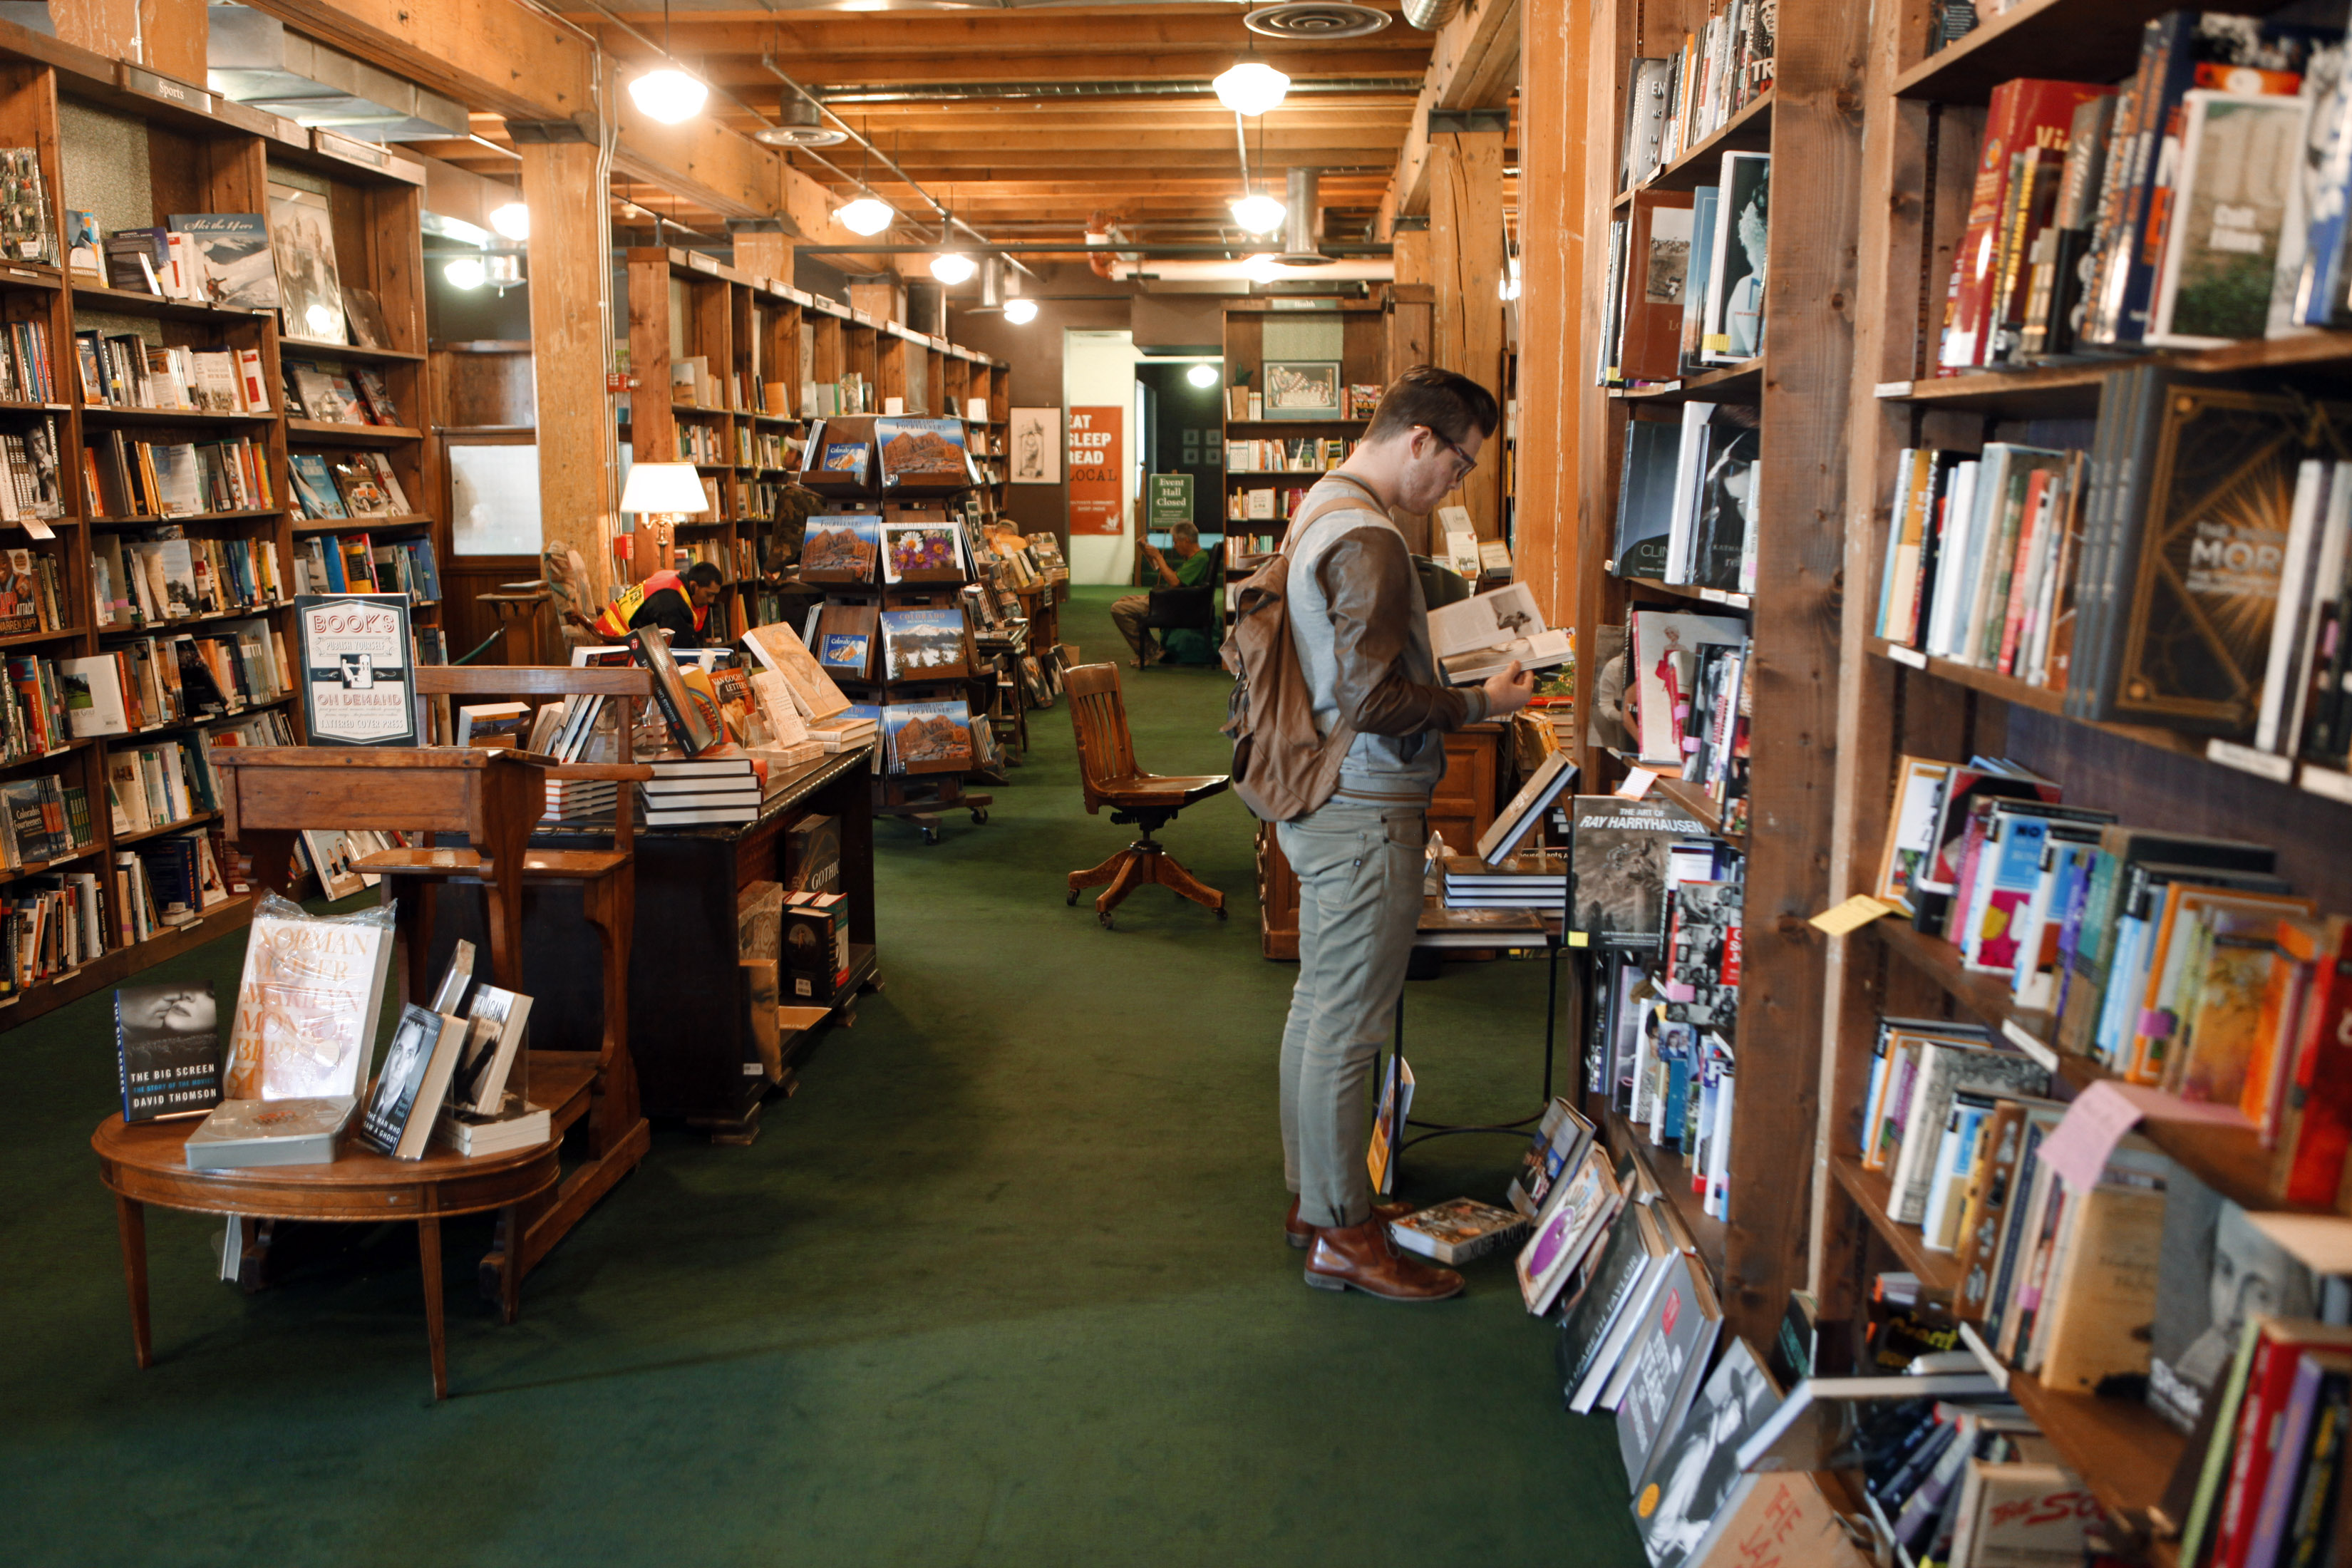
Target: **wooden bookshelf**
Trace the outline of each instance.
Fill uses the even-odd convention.
[[[994,419],[1009,417],[1009,367],[977,353],[680,248],[642,247],[627,251],[629,360],[635,380],[625,436],[635,461],[689,461],[679,443],[681,429],[706,431],[718,446],[711,461],[696,461],[697,470],[717,481],[719,508],[677,529],[680,542],[717,542],[727,581],[718,610],[732,636],[775,616],[776,601],[761,590],[781,587],[796,567],[778,518],[761,500],[761,486],[781,488],[797,468],[742,460],[745,444],[765,437],[805,434],[798,401],[803,382],[835,383],[855,373],[873,387],[877,410],[885,395],[904,398],[908,416],[963,418],[968,433],[991,426],[964,418],[966,399],[983,396]],[[713,402],[679,396],[670,378],[675,363],[706,358],[718,392]],[[634,536],[625,575],[636,582],[672,563]],[[1002,507],[1003,483],[1000,454],[982,509],[992,518]],[[759,574],[743,576],[738,552],[751,551]]]
[[[1614,1160],[1633,1160],[1651,1178],[1697,1245],[1698,1256],[1717,1279],[1722,1278],[1727,1230],[1723,1221],[1705,1213],[1701,1195],[1691,1190],[1689,1173],[1672,1152],[1653,1145],[1645,1134],[1614,1109],[1604,1107],[1599,1122],[1604,1140]]]
[[[2119,371],[2155,360],[2194,371],[2253,373],[2284,385],[2320,385],[2352,363],[2352,333],[2331,332],[2201,351],[2076,359],[1942,375],[1934,363],[1947,280],[1966,225],[1988,96],[2000,82],[2020,77],[2109,82],[2127,79],[2137,62],[2143,24],[2167,8],[2149,0],[2024,0],[1937,53],[1927,53],[1927,12],[1876,12],[1864,47],[1853,323],[1853,363],[1840,441],[1847,466],[1837,708],[1828,732],[1837,757],[1826,906],[1874,886],[1901,757],[2005,756],[2059,781],[2068,802],[2108,808],[2130,825],[2276,842],[2285,875],[2327,908],[2343,908],[2352,882],[2342,773],[2279,763],[2268,778],[2210,757],[2203,736],[2068,718],[2063,692],[1884,642],[1874,629],[1899,451],[1908,447],[1972,447],[1988,439],[2021,439],[2024,421],[2093,418]],[[1826,1317],[1853,1310],[1853,1288],[1886,1256],[1915,1270],[1927,1258],[1914,1229],[1889,1221],[1883,1193],[1853,1159],[1878,1017],[1897,1015],[1971,1018],[2052,1067],[2054,1095],[2065,1099],[2109,1075],[2099,1063],[2054,1049],[2059,1031],[2048,1014],[2017,1006],[2006,976],[1968,971],[1956,949],[1890,916],[1830,943],[1818,1144],[1832,1181],[1815,1195],[1813,1282]],[[2140,1400],[2053,1393],[2024,1374],[1995,1368],[2109,1513],[2141,1539],[2184,1441]],[[2202,1182],[2250,1208],[2276,1208],[2269,1153],[2252,1131],[2153,1120],[2139,1130]],[[2169,1563],[2170,1547],[2153,1541],[2151,1559]]]
[[[1220,392],[1223,441],[1359,440],[1370,420],[1344,417],[1301,419],[1232,417],[1229,394],[1234,386],[1263,394],[1266,331],[1294,330],[1302,322],[1335,325],[1341,349],[1338,354],[1272,354],[1272,358],[1339,358],[1343,401],[1348,387],[1358,384],[1383,384],[1409,365],[1391,363],[1383,307],[1377,302],[1341,298],[1331,300],[1329,309],[1274,310],[1265,300],[1234,300],[1223,311],[1223,386]],[[1219,489],[1226,524],[1236,531],[1279,535],[1287,529],[1288,518],[1236,518],[1230,515],[1242,489],[1309,489],[1328,470],[1276,469],[1244,471],[1225,469]],[[1221,468],[1226,461],[1223,447],[1218,454]]]
[[[1591,365],[1608,334],[1610,225],[1630,212],[1632,193],[1619,189],[1632,59],[1667,56],[1707,20],[1700,0],[1664,3],[1605,8],[1569,54],[1582,137],[1567,177],[1583,195],[1567,226],[1581,231],[1580,268],[1566,277],[1574,348],[1523,378],[1521,419],[1532,429],[1575,431],[1577,472],[1557,523],[1530,509],[1521,533],[1548,529],[1561,578],[1551,618],[1574,626],[1579,650],[1598,647],[1600,628],[1623,626],[1635,604],[1744,617],[1755,647],[1748,836],[1727,840],[1747,854],[1728,1221],[1713,1264],[1728,1328],[1759,1347],[1770,1344],[1792,1289],[1804,1287],[1812,1184],[1832,1180],[1813,1163],[1827,945],[1804,922],[1827,904],[1831,818],[1842,542],[1823,522],[1846,511],[1845,473],[1821,455],[1840,448],[1851,370],[1851,249],[1856,237],[1860,129],[1848,111],[1859,90],[1864,11],[1814,4],[1779,11],[1773,85],[1656,173],[1646,188],[1678,192],[1717,184],[1727,152],[1768,152],[1789,174],[1775,182],[1766,269],[1772,282],[1760,354],[1658,386],[1614,391],[1592,384]],[[1762,445],[1750,509],[1758,566],[1755,593],[1744,595],[1610,575],[1626,425],[1645,405],[1741,404],[1757,410]],[[1663,775],[1649,789],[1714,829],[1723,815],[1699,785]],[[1596,747],[1580,745],[1580,793],[1609,793],[1630,764]],[[1531,236],[1529,253],[1566,237]],[[1573,730],[1588,733],[1589,709]]]
[[[62,238],[66,210],[96,209],[106,230],[143,226],[181,212],[268,212],[270,183],[298,185],[326,196],[341,285],[373,289],[383,301],[392,346],[374,350],[281,340],[276,315],[121,290],[49,265],[0,262],[0,316],[47,329],[53,401],[0,403],[0,433],[21,435],[42,424],[54,430],[65,509],[47,542],[14,529],[26,546],[58,562],[65,602],[59,628],[0,638],[0,646],[52,659],[98,655],[139,638],[258,620],[291,638],[295,526],[287,462],[290,447],[337,451],[364,446],[385,452],[411,497],[432,505],[425,437],[418,428],[317,426],[287,417],[283,358],[364,363],[381,375],[404,413],[421,418],[426,408],[420,165],[391,150],[354,143],[6,23],[0,23],[0,144],[37,149],[54,233]],[[138,626],[99,624],[90,571],[96,535],[143,534],[169,527],[195,541],[241,540],[273,544],[289,600]],[[129,441],[253,440],[267,468],[273,505],[165,518],[100,515],[86,492],[81,452],[114,431]],[[127,407],[85,402],[74,350],[77,325],[136,334],[148,344],[256,352],[270,406],[257,414]],[[141,832],[113,830],[105,782],[112,752],[165,737],[203,744],[203,732],[268,711],[284,713],[300,734],[298,705],[282,697],[225,714],[152,724],[130,736],[75,739],[40,754],[0,761],[0,782],[52,774],[89,802],[92,840],[59,859],[0,869],[0,889],[58,868],[109,870],[116,850],[212,824],[214,813]],[[0,1000],[0,1030],[130,978],[141,970],[246,923],[253,900],[239,895],[187,924],[173,926]],[[448,561],[446,520],[429,511],[396,520],[357,520],[331,525],[339,533],[391,526],[433,538],[439,561]],[[119,145],[141,146],[136,174],[118,166]],[[102,147],[73,140],[100,133],[112,138]],[[417,606],[417,622],[433,624],[433,606]]]

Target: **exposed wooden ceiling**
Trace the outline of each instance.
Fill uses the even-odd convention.
[[[1260,37],[1244,28],[1241,5],[1150,5],[943,11],[673,10],[668,50],[715,87],[709,113],[751,133],[792,93],[762,63],[767,58],[821,97],[935,198],[994,239],[1076,242],[1097,215],[1119,225],[1123,236],[1168,243],[1244,242],[1226,208],[1244,191],[1234,119],[1207,89],[1208,80],[1247,54],[1291,75],[1295,90],[1282,109],[1244,123],[1255,187],[1278,195],[1292,164],[1319,168],[1328,235],[1353,238],[1371,222],[1406,137],[1433,37],[1401,21],[1364,38],[1306,44]],[[892,172],[847,142],[816,153],[792,152],[793,163],[847,200],[861,177],[909,219],[929,220],[930,208]],[[556,6],[611,51],[624,82],[658,58],[629,28],[658,41],[665,31],[661,11],[615,4],[607,12],[561,0]],[[725,233],[720,217],[671,194],[615,178],[616,224],[647,225],[652,213],[710,236]],[[476,142],[429,142],[418,150],[493,174],[513,170],[499,117],[475,116]],[[1097,92],[1100,84],[1190,84],[1180,95],[1146,86],[1128,94]],[[1063,96],[974,98],[1023,85]],[[888,237],[911,244],[937,231],[902,226]]]

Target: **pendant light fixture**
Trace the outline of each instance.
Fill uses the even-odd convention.
[[[1038,313],[1037,301],[1029,299],[1017,297],[1005,300],[1003,311],[1007,321],[1016,325],[1024,325],[1034,321]]]
[[[641,112],[664,124],[679,124],[700,111],[708,99],[709,89],[703,82],[672,64],[665,64],[637,77],[629,83],[630,96]],[[671,58],[668,3],[665,0],[663,52],[666,58]]]
[[[929,266],[929,271],[936,279],[950,286],[959,285],[970,279],[977,270],[976,265],[970,257],[961,253],[948,252],[935,257]]]
[[[1287,216],[1285,203],[1264,193],[1254,193],[1236,199],[1230,205],[1234,221],[1248,233],[1260,236],[1270,235],[1282,228]]]
[[[863,237],[874,237],[890,227],[896,217],[895,209],[873,193],[865,184],[865,153],[869,145],[861,136],[859,169],[857,180],[858,195],[835,211],[835,216],[844,226]]]
[[[1213,83],[1218,100],[1228,109],[1244,116],[1258,116],[1279,107],[1286,99],[1290,79],[1284,73],[1254,58],[1240,61],[1214,79]]]

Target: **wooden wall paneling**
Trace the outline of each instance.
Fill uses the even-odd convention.
[[[1381,384],[1387,361],[1387,323],[1380,310],[1360,309],[1342,309],[1343,378],[1349,384]]]
[[[1900,0],[1876,15],[1864,64],[1864,93],[1871,110],[1864,127],[1860,190],[1891,195],[1862,204],[1859,225],[1841,616],[1837,734],[1847,739],[1836,756],[1828,904],[1874,886],[1897,756],[1914,742],[1902,724],[1880,723],[1881,715],[1908,716],[1935,704],[1932,695],[1903,688],[1895,666],[1870,656],[1897,453],[1913,440],[1908,407],[1877,399],[1876,384],[1913,376],[1916,340],[1892,314],[1903,290],[1890,279],[1909,273],[1930,234],[1927,111],[1887,96],[1904,64],[1906,40],[1924,35],[1931,7],[1927,0]],[[1854,1309],[1842,1295],[1855,1273],[1851,1251],[1862,1232],[1830,1178],[1829,1159],[1851,1148],[1852,1124],[1879,1016],[1885,1009],[1885,958],[1874,935],[1831,940],[1826,955],[1821,1111],[1814,1152],[1809,1277],[1829,1316]],[[1898,710],[1898,700],[1913,694],[1924,700]]]
[[[1434,289],[1429,284],[1398,282],[1386,290],[1383,310],[1384,340],[1378,379],[1384,387],[1408,369],[1429,362],[1433,334]]]
[[[596,148],[587,142],[520,144],[523,200],[531,216],[529,370],[531,412],[510,423],[536,425],[542,547],[577,552],[587,571],[581,611],[593,616],[614,589],[615,566],[612,542],[617,523],[613,397],[604,390],[612,328],[612,270],[604,222],[593,205],[580,195],[598,188]],[[632,364],[667,363],[667,342],[658,361],[646,361],[631,322]],[[648,401],[667,398],[666,385],[632,397],[633,416]],[[504,378],[507,396],[521,392],[511,371]],[[635,297],[635,253],[628,261],[632,302]],[[424,347],[420,313],[416,340],[403,346]],[[512,581],[541,576],[535,569]]]
[[[846,289],[853,308],[866,312],[879,321],[904,324],[907,319],[907,294],[904,280],[891,273],[851,279]]]
[[[1840,570],[1843,563],[1846,393],[1853,363],[1860,138],[1850,111],[1861,86],[1867,12],[1824,3],[1782,8],[1779,14],[1773,131],[1774,162],[1802,175],[1777,182],[1768,267],[1766,360],[1761,397],[1762,447],[1757,472],[1756,688],[1738,1068],[1743,1085],[1768,1086],[1765,1094],[1742,1097],[1732,1131],[1730,1168],[1747,1174],[1729,1205],[1724,1286],[1729,1326],[1758,1342],[1768,1342],[1803,1272],[1810,1183],[1769,1179],[1817,1137],[1826,942],[1807,921],[1827,904],[1836,741]]]
[[[845,348],[844,336],[846,323],[838,316],[828,312],[814,312],[806,316],[812,329],[812,378],[821,384],[838,381],[846,370]]]
[[[534,420],[534,363],[530,343],[514,345],[468,344],[436,351],[431,359],[429,377],[436,402],[434,425],[450,428],[532,426]]]
[[[892,334],[877,333],[877,374],[875,382],[877,412],[887,406],[887,399],[894,396],[906,399],[908,387],[908,356],[911,346],[906,341]]]
[[[761,407],[761,373],[765,345],[761,339],[757,294],[749,283],[736,282],[728,287],[730,320],[731,368],[740,378],[743,388],[743,408],[753,411]]]
[[[1583,138],[1580,147],[1586,235],[1575,254],[1577,269],[1566,275],[1578,298],[1574,339],[1567,344],[1560,376],[1577,391],[1562,435],[1579,454],[1576,487],[1558,498],[1567,511],[1560,523],[1555,570],[1574,585],[1573,602],[1562,607],[1574,615],[1580,649],[1596,647],[1599,626],[1625,625],[1627,598],[1622,584],[1604,570],[1612,554],[1617,503],[1615,468],[1622,439],[1621,408],[1594,383],[1593,363],[1612,326],[1605,318],[1609,247],[1604,216],[1612,210],[1620,176],[1626,71],[1618,62],[1655,47],[1644,28],[1654,26],[1640,0],[1586,0],[1591,28],[1610,39],[1610,49],[1585,61]],[[1579,682],[1575,744],[1583,749],[1591,721],[1590,701],[1598,674],[1593,681]],[[1522,289],[1522,333],[1527,331],[1527,295]],[[1522,453],[1533,450],[1523,437]],[[1584,764],[1594,764],[1588,747]]]
[[[1442,134],[1431,137],[1430,248],[1436,298],[1434,313],[1435,363],[1466,375],[1493,391],[1501,385],[1503,366],[1503,306],[1499,290],[1505,269],[1505,232],[1502,203],[1503,132]],[[1466,509],[1480,539],[1500,538],[1502,455],[1499,447],[1470,474],[1453,499]]]
[[[1261,314],[1230,310],[1224,313],[1224,356],[1227,384],[1243,386],[1255,391],[1263,392],[1263,342],[1264,321]]]

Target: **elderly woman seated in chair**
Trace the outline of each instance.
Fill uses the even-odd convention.
[[[1152,592],[1121,596],[1111,607],[1112,619],[1133,650],[1135,668],[1153,662],[1207,663],[1215,656],[1208,631],[1212,623],[1211,582],[1215,561],[1200,544],[1197,527],[1188,521],[1172,524],[1169,552],[1147,543],[1144,555],[1152,572]],[[1158,628],[1164,651],[1153,656],[1151,632]]]

